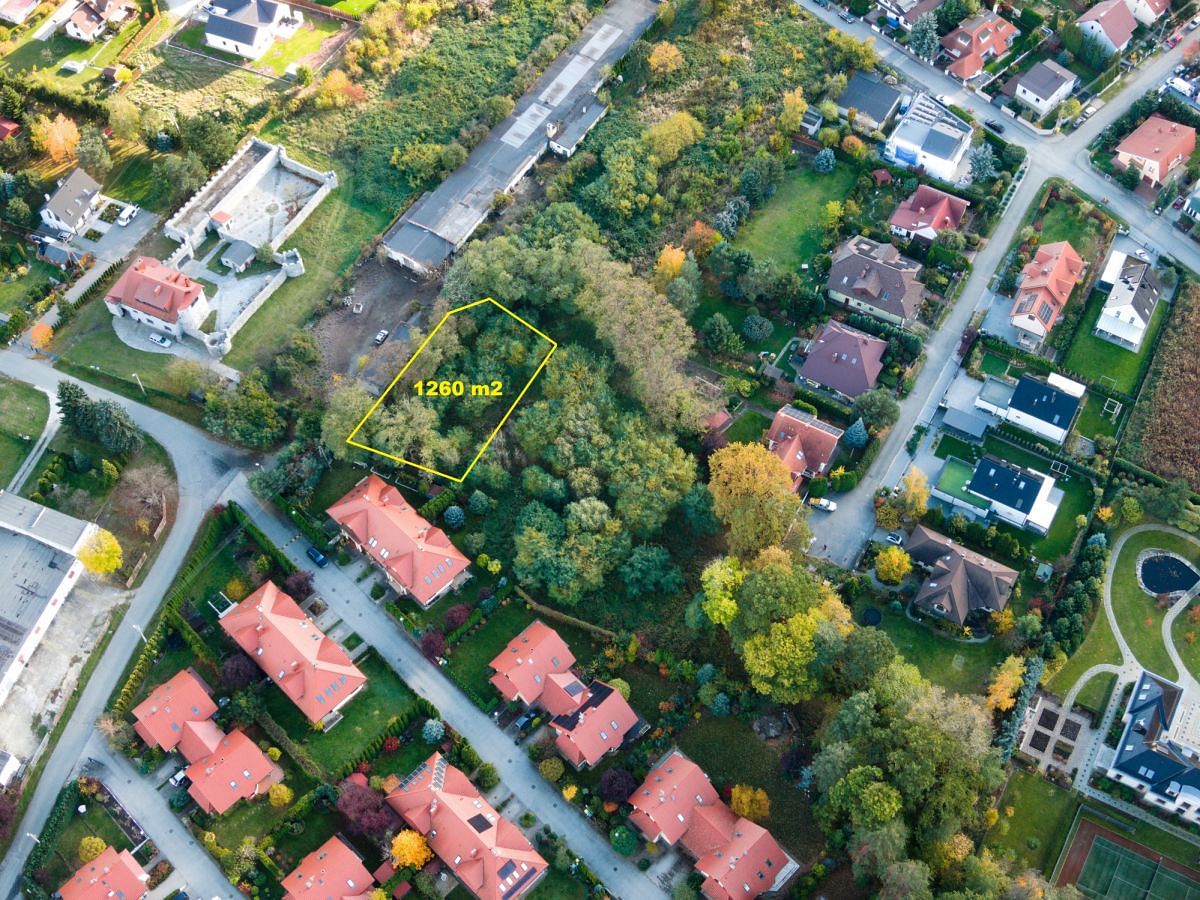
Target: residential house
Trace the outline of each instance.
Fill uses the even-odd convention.
[[[1104,305],[1095,325],[1094,332],[1097,336],[1134,352],[1140,349],[1161,295],[1161,286],[1150,263],[1115,251],[1111,261],[1119,262],[1119,275],[1115,276]]]
[[[641,719],[622,695],[610,685],[597,679],[584,690],[571,693],[570,688],[580,684],[577,680],[563,692],[572,705],[570,709],[553,717],[550,724],[556,735],[556,746],[563,757],[577,770],[593,767],[607,755],[617,752],[625,743],[643,734],[649,727],[648,723]]]
[[[257,249],[245,240],[236,239],[232,241],[222,250],[220,258],[221,263],[235,273],[242,273],[256,258]]]
[[[883,366],[882,361],[888,342],[834,320],[829,320],[808,345],[806,359],[799,371],[800,378],[814,386],[826,389],[850,401],[874,388]]]
[[[544,699],[552,701],[548,708],[554,714],[567,711],[574,703],[564,708],[556,708],[561,695],[570,686],[572,696],[582,692],[584,686],[574,687],[578,680],[569,672],[576,659],[569,647],[556,631],[539,619],[531,623],[509,642],[505,649],[492,660],[490,666],[495,672],[490,680],[507,702],[520,702],[526,706],[542,703]]]
[[[928,12],[933,13],[941,6],[944,0],[880,0],[878,7],[885,15],[890,26],[905,31],[911,31],[912,27],[920,16]]]
[[[138,257],[122,274],[105,295],[104,303],[114,317],[127,317],[178,338],[187,335],[197,336],[203,334],[201,329],[212,310],[202,284],[150,257]]]
[[[20,124],[14,120],[4,116],[0,116],[0,142],[5,141],[15,136],[20,132],[21,128]]]
[[[1197,699],[1184,686],[1143,669],[1130,695],[1123,717],[1125,726],[1107,770],[1108,778],[1137,791],[1142,802],[1173,813],[1192,823],[1200,822],[1200,746],[1193,722]]]
[[[392,781],[386,801],[412,828],[427,837],[430,848],[470,893],[481,900],[514,900],[527,894],[546,873],[548,866],[519,828],[498,813],[464,774],[436,752],[402,781]]]
[[[1048,532],[1063,498],[1063,492],[1055,487],[1055,479],[1041,473],[1026,469],[987,454],[978,462],[970,479],[965,486],[966,492],[987,502],[988,514],[1017,527],[1044,534]]]
[[[40,209],[40,217],[46,227],[70,236],[78,236],[84,233],[102,199],[99,184],[81,168],[76,168],[64,179],[60,181],[54,192],[46,197],[46,204]]]
[[[798,865],[779,845],[766,829],[734,813],[719,797],[704,772],[676,748],[663,757],[628,801],[634,807],[629,819],[648,840],[673,846],[679,842],[694,860],[694,867],[704,878],[699,892],[709,900],[749,900],[781,890],[799,869]]]
[[[192,763],[186,770],[186,777],[190,780],[189,793],[204,812],[219,815],[224,813],[240,799],[247,800],[266,793],[272,785],[283,780],[283,772],[242,730],[236,730],[219,738],[209,754]]]
[[[425,520],[395,487],[388,484],[374,473],[363,479],[348,493],[325,512],[341,526],[343,536],[360,552],[365,552],[384,573],[389,583],[397,590],[412,597],[421,606],[427,608],[454,586],[467,578],[468,560],[454,545],[442,530]]]
[[[844,431],[822,421],[810,414],[788,405],[778,409],[767,435],[767,447],[780,458],[791,474],[794,491],[798,491],[807,479],[827,474]]]
[[[34,238],[37,249],[36,252],[37,258],[57,267],[63,271],[73,270],[81,265],[86,254],[65,241],[46,236],[38,236]]]
[[[1081,399],[1086,390],[1086,386],[1052,372],[1045,382],[1026,374],[1020,378],[1003,414],[1006,421],[1053,443],[1061,445],[1072,427],[1081,405]]]
[[[97,857],[81,866],[69,880],[60,887],[56,895],[63,900],[110,900],[115,897],[124,900],[140,900],[148,894],[147,884],[149,877],[128,849],[119,851],[110,846],[105,848]]]
[[[921,184],[910,196],[900,203],[890,220],[891,232],[907,241],[918,239],[933,242],[941,231],[959,231],[970,203],[965,200],[928,185]]]
[[[1082,34],[1095,38],[1111,54],[1123,52],[1127,47],[1132,36],[1137,27],[1137,23],[1126,0],[1102,0],[1090,8],[1075,21]]]
[[[1196,132],[1194,128],[1171,121],[1157,114],[1153,114],[1117,145],[1115,163],[1120,169],[1135,168],[1140,172],[1143,180],[1152,186],[1157,187],[1168,182],[1187,161],[1196,147]]]
[[[965,82],[971,80],[981,73],[987,60],[1004,56],[1020,32],[1017,28],[991,10],[987,10],[961,24],[940,40],[944,51],[952,60],[947,67],[947,72]]]
[[[952,539],[919,524],[906,541],[906,549],[911,558],[929,570],[929,574],[917,593],[914,602],[918,608],[961,626],[974,614],[990,615],[1006,608],[1018,575],[1016,571],[959,545]]]
[[[1018,342],[1024,347],[1033,349],[1040,346],[1057,321],[1075,286],[1080,281],[1084,268],[1083,260],[1068,241],[1059,241],[1038,247],[1034,258],[1023,267],[1009,320],[1017,332]]]
[[[1146,25],[1151,25],[1159,19],[1167,10],[1170,4],[1169,0],[1126,0],[1135,19],[1140,23]]]
[[[40,0],[0,0],[0,19],[15,25],[22,25],[30,14],[39,4]]]
[[[375,882],[371,874],[365,867],[360,856],[340,836],[335,835],[305,857],[295,869],[282,879],[281,885],[285,890],[284,900],[369,900]]]
[[[899,120],[886,141],[884,155],[889,161],[920,171],[946,182],[957,181],[972,140],[972,127],[924,93],[917,95],[912,104]]]
[[[170,752],[183,743],[179,751],[189,758],[201,758],[211,752],[211,741],[205,753],[186,752],[205,742],[210,726],[220,732],[212,719],[218,709],[207,687],[193,669],[189,668],[180,671],[170,679],[154,688],[146,699],[133,709],[134,730],[148,746]]]
[[[923,287],[920,281],[923,270],[922,264],[901,255],[895,245],[879,243],[860,234],[844,242],[834,255],[826,283],[829,298],[846,306],[860,310],[890,323],[903,326],[913,321],[924,302]]]
[[[207,46],[235,54],[251,60],[259,59],[276,40],[285,40],[296,32],[303,20],[302,12],[275,0],[210,0],[210,10],[205,29],[205,41]]]
[[[126,0],[83,0],[63,25],[64,31],[68,36],[80,41],[91,43],[101,36],[107,28],[118,29],[138,12],[136,6]]]
[[[1015,93],[1016,99],[1037,112],[1039,116],[1046,116],[1072,95],[1078,84],[1078,78],[1071,72],[1052,60],[1042,60],[1018,77]]]
[[[313,723],[326,720],[359,692],[366,683],[366,677],[351,661],[340,645],[321,631],[291,597],[269,580],[239,604],[221,613],[220,626],[263,670],[272,680]]]
[[[880,130],[886,126],[899,108],[903,94],[874,75],[856,70],[851,76],[844,91],[837,97],[838,115],[849,120],[850,110],[855,110],[854,125],[866,131]]]

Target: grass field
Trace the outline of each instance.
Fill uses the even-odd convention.
[[[1079,215],[1077,205],[1051,201],[1045,211],[1042,221],[1041,245],[1068,240],[1083,260],[1094,260],[1100,258],[1102,249],[1101,245],[1102,231],[1095,219]]]
[[[324,41],[337,35],[344,27],[341,23],[333,19],[306,17],[303,26],[288,40],[274,43],[267,53],[256,62],[256,66],[265,66],[279,76],[284,76],[289,65],[299,62],[317,53]]]
[[[993,850],[1012,854],[1017,862],[1016,871],[1031,869],[1046,873],[1054,865],[1080,802],[1074,792],[1049,783],[1036,774],[1018,770],[1010,778],[1000,802],[1000,819],[985,837],[985,845]],[[1005,814],[1009,806],[1015,813],[1010,817]]]
[[[1146,355],[1152,352],[1157,334],[1163,323],[1168,306],[1164,301],[1157,304],[1140,350],[1136,353],[1095,336],[1093,330],[1105,302],[1105,295],[1099,291],[1093,291],[1079,329],[1063,360],[1066,369],[1094,377],[1107,376],[1113,379],[1113,388],[1131,395],[1136,388],[1141,364]]]
[[[1101,436],[1115,437],[1120,423],[1128,410],[1128,406],[1123,406],[1119,413],[1114,417],[1112,413],[1105,413],[1105,409],[1107,398],[1099,394],[1088,392],[1084,399],[1084,405],[1076,422],[1075,429],[1077,433],[1090,438]]]
[[[1080,676],[1091,666],[1102,663],[1119,664],[1121,660],[1119,648],[1104,611],[1101,607],[1096,612],[1092,625],[1083,643],[1070,658],[1064,667],[1049,680],[1046,686],[1062,700]],[[1103,699],[1104,679],[1098,676],[1092,679],[1082,691],[1078,701],[1092,710]]]
[[[49,399],[41,391],[19,382],[0,378],[0,489],[6,489],[9,482],[28,455],[46,423],[49,413]],[[29,435],[32,440],[26,441],[19,438],[21,434]]]
[[[1136,557],[1143,549],[1160,548],[1175,552],[1200,564],[1200,554],[1194,544],[1175,535],[1157,531],[1138,533],[1127,540],[1117,558],[1109,564],[1114,566],[1112,597],[1114,611],[1120,629],[1140,664],[1171,679],[1178,676],[1161,640],[1161,627],[1165,612],[1156,608],[1154,599],[1143,590],[1138,582],[1135,567]],[[1178,646],[1186,661],[1197,657],[1193,646],[1181,641]]]
[[[528,895],[528,900],[582,900],[587,896],[588,892],[584,884],[566,873],[560,872],[551,868]]]
[[[807,262],[820,252],[822,231],[818,225],[820,209],[830,200],[841,200],[848,194],[858,174],[851,166],[841,164],[831,174],[819,175],[808,165],[803,164],[798,168],[788,172],[774,197],[760,210],[751,215],[737,235],[736,245],[751,252],[756,258],[773,258],[783,269],[792,270]]]
[[[729,427],[725,432],[725,435],[731,443],[756,443],[761,440],[764,430],[770,426],[770,420],[765,416],[752,410],[747,410],[740,415]]]
[[[736,304],[715,292],[706,290],[691,320],[697,329],[701,328],[715,313],[723,314],[738,334],[742,336],[742,322],[752,313],[749,307]],[[753,342],[743,337],[747,351],[757,353],[764,351],[778,353],[789,339],[795,335],[795,329],[782,320],[771,318],[773,330],[763,341]]]
[[[138,31],[139,23],[135,20],[129,22],[120,32],[109,40],[90,44],[74,40],[61,33],[55,33],[46,41],[35,40],[33,36],[37,28],[30,28],[11,51],[0,57],[0,70],[31,72],[36,69],[36,79],[60,88],[78,89],[99,78],[103,68],[113,63],[122,50]],[[74,73],[61,69],[66,62],[83,62],[89,64],[80,73]]]
[[[104,190],[105,194],[121,200],[134,203],[153,212],[166,212],[170,203],[168,185],[154,176],[154,163],[165,155],[147,150],[144,146],[127,144],[114,141],[111,145],[114,165],[109,175]]]
[[[976,463],[982,454],[981,449],[976,445],[967,442],[948,433],[943,433],[939,440],[934,452],[938,458],[945,459],[953,456],[965,462]]]
[[[90,800],[83,815],[72,809],[71,819],[63,830],[54,852],[48,858],[46,867],[48,871],[47,884],[62,885],[83,864],[78,855],[79,842],[86,836],[93,835],[102,838],[106,844],[119,850],[132,850],[133,844],[102,804]]]

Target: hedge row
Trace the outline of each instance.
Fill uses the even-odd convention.
[[[881,446],[881,441],[876,437],[872,437],[865,448],[862,456],[852,470],[860,481],[869,469],[880,452]]]
[[[500,704],[500,695],[495,695],[485,698],[479,694],[474,685],[468,683],[459,677],[458,673],[451,667],[447,667],[442,670],[477,708],[488,714]]]
[[[56,852],[62,833],[73,818],[75,807],[79,805],[82,797],[77,781],[73,780],[67,784],[59,795],[43,827],[38,840],[34,845],[25,862],[22,872],[21,884],[24,897],[30,900],[50,900],[51,896],[34,878],[34,874],[48,862],[52,854]]]
[[[1015,704],[1000,727],[994,744],[1000,748],[1005,763],[1010,758],[1015,748],[1018,734],[1030,701],[1038,686],[1044,670],[1044,659],[1039,656],[1026,658],[1024,679]]]
[[[283,575],[289,575],[297,571],[297,567],[251,520],[246,512],[235,501],[229,501],[227,508],[236,522],[258,545],[263,554],[269,557]]]
[[[174,628],[197,657],[215,670],[219,664],[219,660],[213,652],[211,647],[190,624],[178,609],[170,609],[169,616]]]
[[[448,633],[445,638],[447,646],[451,646],[463,638],[470,630],[483,621],[484,615],[481,608],[475,607],[470,613],[467,619],[462,625]]]
[[[347,762],[334,773],[334,780],[340,780],[351,774],[361,763],[371,761],[377,757],[386,738],[400,735],[419,717],[441,719],[440,711],[424,697],[416,697],[412,705],[398,715],[391,717],[385,728],[375,739],[365,746],[358,757]]]
[[[796,395],[798,399],[815,408],[819,414],[847,422],[851,421],[852,412],[850,407],[829,397],[822,395],[803,387],[796,386]]]
[[[264,711],[258,718],[257,722],[279,747],[290,756],[303,771],[311,777],[322,782],[327,782],[331,781],[330,773],[319,763],[311,757],[305,749],[290,738],[285,731],[273,718],[270,714]]]
[[[427,520],[433,522],[450,506],[458,499],[457,491],[450,487],[445,487],[440,493],[419,508],[418,513]]]

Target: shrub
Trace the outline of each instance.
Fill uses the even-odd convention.
[[[282,783],[278,783],[271,786],[268,790],[268,796],[271,807],[279,809],[290,805],[293,801],[294,797],[294,793],[291,788]]]
[[[623,856],[630,856],[637,850],[639,843],[637,836],[628,826],[619,825],[610,832],[610,842],[614,850]]]
[[[741,329],[744,337],[751,342],[757,343],[766,340],[773,333],[773,324],[767,319],[758,315],[749,315],[743,321]]]
[[[490,498],[483,491],[475,490],[470,496],[467,505],[468,510],[474,515],[482,515],[487,512],[490,507]]]
[[[451,528],[456,529],[462,527],[465,522],[466,517],[462,507],[456,505],[452,505],[447,508],[443,514],[443,521]]]
[[[78,857],[84,862],[90,862],[95,859],[107,849],[107,844],[102,838],[92,835],[87,835],[81,839],[77,851]]]
[[[483,763],[478,769],[476,776],[480,789],[484,791],[488,791],[496,787],[500,782],[500,777],[496,768],[492,763]]]
[[[422,739],[428,744],[437,744],[445,737],[445,725],[440,719],[430,718],[424,724],[421,731]]]
[[[538,766],[539,773],[547,780],[553,783],[557,783],[564,773],[565,769],[563,762],[557,757],[550,757],[541,761]]]
[[[445,649],[445,638],[440,632],[434,631],[428,631],[420,638],[420,647],[424,655],[431,660],[441,656]]]
[[[452,631],[460,627],[466,622],[471,611],[469,607],[465,604],[460,603],[449,608],[445,613],[443,619],[444,624],[447,631]]]

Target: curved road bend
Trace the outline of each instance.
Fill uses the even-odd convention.
[[[16,839],[0,864],[0,898],[14,896],[18,886],[20,869],[33,843],[27,834],[38,835],[62,785],[74,774],[94,724],[129,659],[137,652],[140,639],[133,625],[145,628],[182,564],[203,517],[247,457],[215,441],[202,432],[161,412],[71,378],[49,366],[11,352],[0,352],[0,373],[54,394],[60,381],[78,382],[92,398],[113,400],[126,408],[137,425],[165,447],[175,467],[179,486],[179,503],[174,523],[141,587],[133,593],[125,618],[95,669],[44,770],[22,821],[14,829]],[[175,860],[177,868],[183,861]]]

